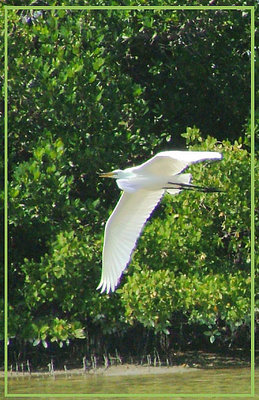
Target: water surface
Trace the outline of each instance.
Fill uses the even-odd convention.
[[[174,398],[180,398],[182,394],[190,394],[191,399],[193,394],[215,395],[214,399],[217,399],[217,394],[224,395],[247,394],[248,400],[251,389],[250,368],[240,368],[210,369],[188,369],[177,372],[170,373],[143,375],[127,375],[119,376],[91,375],[82,373],[74,374],[63,374],[31,376],[13,376],[8,379],[8,394],[17,394],[17,400],[20,394],[31,394],[33,399],[33,394],[70,394],[72,399],[74,394],[117,394],[120,398],[119,394],[136,394],[146,394],[147,398],[152,398],[149,394],[155,395],[164,394],[175,394]],[[258,382],[259,375],[256,370],[256,377]],[[237,397],[228,397],[228,399],[233,398]],[[55,398],[51,396],[47,398]]]

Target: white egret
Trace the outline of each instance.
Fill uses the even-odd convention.
[[[147,220],[152,212],[163,196],[165,192],[175,195],[184,189],[196,189],[204,191],[217,191],[217,189],[195,186],[190,183],[192,177],[190,173],[180,173],[191,164],[201,161],[208,160],[220,160],[223,156],[217,152],[189,151],[166,151],[159,153],[141,165],[123,170],[115,170],[111,172],[100,174],[101,177],[107,177],[114,178],[119,188],[123,191],[119,201],[108,220],[105,227],[104,241],[102,259],[102,271],[101,280],[97,289],[101,289],[101,292],[107,292],[114,291],[124,270],[129,262],[138,238]]]

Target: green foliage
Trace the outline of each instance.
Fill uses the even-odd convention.
[[[216,321],[219,316],[232,328],[245,321],[249,312],[250,219],[250,174],[248,118],[249,114],[250,22],[249,13],[238,11],[132,11],[8,10],[8,109],[9,153],[8,164],[9,186],[9,332],[11,337],[45,346],[54,341],[60,344],[74,338],[109,334],[128,331],[131,324],[139,323],[157,333],[170,333],[172,317],[178,312],[188,317],[190,323],[206,325],[205,333],[213,341],[218,337]],[[223,193],[184,193],[173,198],[167,194],[148,225],[140,240],[131,265],[117,293],[111,296],[102,295],[96,291],[101,268],[101,253],[104,225],[120,194],[112,182],[103,183],[97,176],[97,172],[139,163],[158,151],[186,146],[190,149],[223,151],[223,162],[196,165],[191,168],[196,183],[221,188]],[[144,0],[137,4],[147,5]]]
[[[195,142],[200,143],[189,147],[193,150],[220,150],[224,157],[220,164],[198,165],[192,166],[195,182],[210,187],[219,187],[224,192],[210,194],[185,192],[173,198],[170,195],[166,196],[160,210],[156,211],[158,215],[148,223],[140,240],[132,263],[136,271],[120,291],[127,319],[131,323],[137,321],[160,332],[168,332],[173,314],[179,311],[188,317],[189,323],[197,323],[215,328],[219,317],[234,331],[250,315],[250,288],[251,284],[250,269],[250,171],[249,154],[243,147],[241,141],[232,145],[227,140],[220,143],[210,137],[203,141],[197,129],[187,129],[185,136],[188,144]]]
[[[173,313],[180,312],[188,317],[189,324],[196,323],[212,327],[216,325],[216,321],[219,316],[224,321],[229,325],[238,326],[243,319],[249,315],[250,277],[243,273],[223,275],[224,274],[212,274],[201,277],[197,274],[190,272],[189,276],[184,274],[177,276],[172,271],[166,270],[152,271],[154,270],[145,270],[129,278],[127,283],[121,291],[122,295],[122,301],[125,307],[125,314],[128,322],[132,324],[137,321],[149,328],[154,328],[155,332],[169,334],[169,330]]]

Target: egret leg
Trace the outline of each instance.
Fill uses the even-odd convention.
[[[196,185],[184,183],[174,183],[169,181],[168,184],[173,185],[173,188],[172,186],[164,187],[164,189],[171,189],[190,190],[194,190],[204,192],[222,192],[222,190],[217,188],[211,187],[204,187]]]

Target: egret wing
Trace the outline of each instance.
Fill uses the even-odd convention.
[[[189,151],[164,151],[166,152],[161,152],[156,155],[149,160],[139,166],[135,167],[135,171],[142,174],[163,175],[174,175],[179,173],[189,166],[190,164],[206,160],[218,160],[222,158],[221,154],[217,152]]]
[[[120,199],[113,212],[106,223],[104,239],[103,253],[102,274],[100,283],[97,289],[101,288],[101,292],[107,292],[114,291],[121,275],[130,260],[131,254],[136,244],[137,240],[146,221],[163,195],[164,189],[154,191],[139,190],[133,193],[123,192]]]

